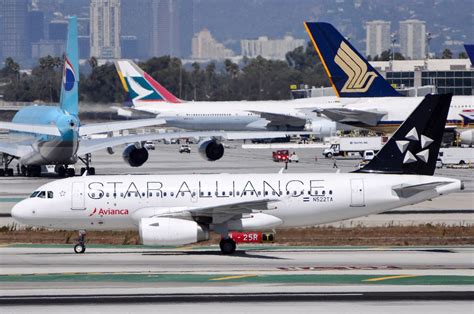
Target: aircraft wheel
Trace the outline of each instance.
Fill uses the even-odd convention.
[[[95,175],[95,168],[94,167],[90,167],[88,171],[88,175]]]
[[[236,243],[230,238],[226,238],[221,240],[219,246],[220,244],[221,253],[226,255],[233,254],[236,250]]]
[[[8,176],[12,177],[14,175],[14,171],[13,168],[8,168],[6,173],[7,173]]]
[[[59,177],[65,177],[66,175],[66,168],[65,170],[64,166],[59,166],[57,169],[57,173]]]
[[[67,171],[67,176],[70,177],[74,177],[75,175],[75,169],[73,168],[68,168]]]
[[[0,176],[4,176],[5,174],[5,173],[4,169],[0,169]]]
[[[81,254],[85,252],[86,250],[86,249],[85,245],[81,244],[77,244],[74,246],[74,250],[76,254]]]

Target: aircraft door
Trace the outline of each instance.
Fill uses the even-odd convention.
[[[84,182],[73,182],[72,185],[72,198],[71,209],[74,210],[84,210],[85,208]]]
[[[364,207],[365,205],[364,188],[364,184],[363,179],[352,179],[350,180],[351,186],[351,202],[350,206],[353,207]]]

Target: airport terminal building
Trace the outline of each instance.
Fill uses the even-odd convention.
[[[421,96],[427,93],[452,93],[455,95],[474,95],[474,68],[469,59],[431,59],[427,60],[408,60],[382,61],[373,61],[369,63],[386,78],[388,82],[404,95],[413,96]],[[291,89],[293,98],[315,97],[326,96],[335,96],[334,90],[330,87],[312,88],[308,86],[302,86]]]

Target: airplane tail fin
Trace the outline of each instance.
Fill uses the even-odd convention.
[[[306,29],[327,73],[333,87],[336,93],[339,97],[386,97],[401,96],[368,62],[330,23],[314,22],[305,22]]]
[[[182,101],[175,96],[140,68],[131,60],[119,60],[115,62],[115,66],[125,91],[126,91],[134,106],[139,106],[140,104],[144,104],[151,101],[155,102],[159,101],[173,103],[181,103]]]
[[[471,65],[474,66],[474,44],[465,44],[464,46],[467,54],[471,62]]]
[[[79,55],[78,48],[77,25],[77,18],[74,16],[69,18],[66,51],[64,58],[64,65],[62,77],[62,81],[60,99],[60,107],[65,111],[73,115],[78,115],[78,93],[79,71]]]
[[[366,166],[354,172],[371,173],[415,174],[424,175],[433,175],[435,170],[436,162],[441,144],[452,96],[452,94],[440,94],[436,95],[426,95],[424,99],[399,128],[373,159]]]

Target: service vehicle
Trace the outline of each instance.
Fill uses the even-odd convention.
[[[288,162],[289,158],[289,151],[287,150],[279,150],[272,152],[273,161],[276,162]]]
[[[443,165],[450,165],[454,164],[463,165],[470,164],[474,163],[474,148],[466,147],[450,147],[448,148],[441,148],[438,157]]]
[[[327,158],[332,158],[333,156],[356,157],[363,157],[364,151],[372,150],[375,153],[381,149],[383,145],[383,137],[341,137],[334,139],[329,148],[324,149],[323,156]]]
[[[191,149],[189,145],[188,144],[184,144],[180,146],[179,153],[191,153]]]

